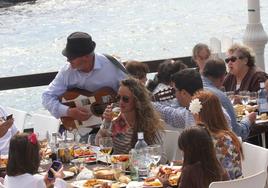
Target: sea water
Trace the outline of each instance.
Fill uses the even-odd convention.
[[[96,52],[106,53],[118,56],[123,60],[133,59],[138,60],[150,60],[191,55],[192,47],[199,42],[209,43],[210,37],[216,37],[220,39],[226,36],[232,37],[235,42],[241,42],[247,23],[247,0],[216,0],[212,1],[202,0],[117,0],[110,1],[106,0],[37,0],[36,3],[24,3],[14,6],[0,9],[0,77],[56,71],[66,63],[66,59],[60,54],[66,42],[66,36],[75,31],[82,31],[90,33],[97,44]],[[41,103],[41,95],[46,86],[30,88],[0,91],[0,104],[31,112],[45,112]],[[264,28],[268,33],[268,1],[260,0],[261,8],[261,18]],[[268,51],[266,46],[265,54],[267,62]]]

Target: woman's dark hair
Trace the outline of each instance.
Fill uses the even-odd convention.
[[[203,89],[203,84],[200,73],[196,70],[192,68],[186,68],[188,69],[184,69],[172,75],[172,80],[175,84],[176,89],[180,91],[183,90],[187,91],[190,95],[194,95],[195,92],[199,90]]]
[[[178,60],[174,61],[176,60],[168,59],[170,60],[166,60],[159,65],[157,74],[155,76],[154,80],[149,82],[147,86],[147,89],[152,92],[154,92],[153,91],[159,83],[163,83],[167,85],[173,80],[171,80],[171,76],[175,73],[186,68],[187,68],[187,64],[186,66],[182,61]]]
[[[40,163],[40,156],[39,152],[40,148],[38,142],[32,143],[28,138],[29,134],[25,133],[20,133],[13,136],[10,141],[9,156],[8,155],[7,175],[10,176],[15,176],[20,175],[26,173],[33,174],[37,174]]]
[[[221,165],[217,159],[216,154],[211,136],[208,130],[201,124],[199,126],[195,126],[184,130],[180,135],[178,141],[178,146],[184,152],[183,168],[188,165],[192,165],[200,161],[204,176],[203,182],[206,184],[201,187],[209,187],[210,182],[219,181],[223,178],[224,170]]]
[[[141,79],[147,76],[146,75],[148,72],[149,74],[149,68],[147,64],[140,62],[132,60],[131,61],[127,61],[125,64],[125,67],[129,74],[135,78],[137,79]]]

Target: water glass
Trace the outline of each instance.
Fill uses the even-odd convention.
[[[243,105],[247,105],[249,103],[250,97],[250,92],[248,91],[240,91],[239,94],[241,101]]]
[[[151,158],[154,165],[154,166],[158,166],[157,165],[161,158],[162,150],[161,145],[151,145],[147,147],[149,157]]]

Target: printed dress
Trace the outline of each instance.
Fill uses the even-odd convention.
[[[242,176],[242,169],[241,162],[242,158],[240,153],[236,147],[235,146],[232,139],[229,135],[225,134],[220,134],[216,135],[213,135],[213,140],[216,152],[217,159],[219,160],[223,167],[224,168],[225,168],[230,177],[230,179],[236,179]]]

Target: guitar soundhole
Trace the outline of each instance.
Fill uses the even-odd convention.
[[[91,110],[94,115],[98,116],[102,116],[103,113],[105,109],[108,104],[101,104],[93,103],[91,106]]]

